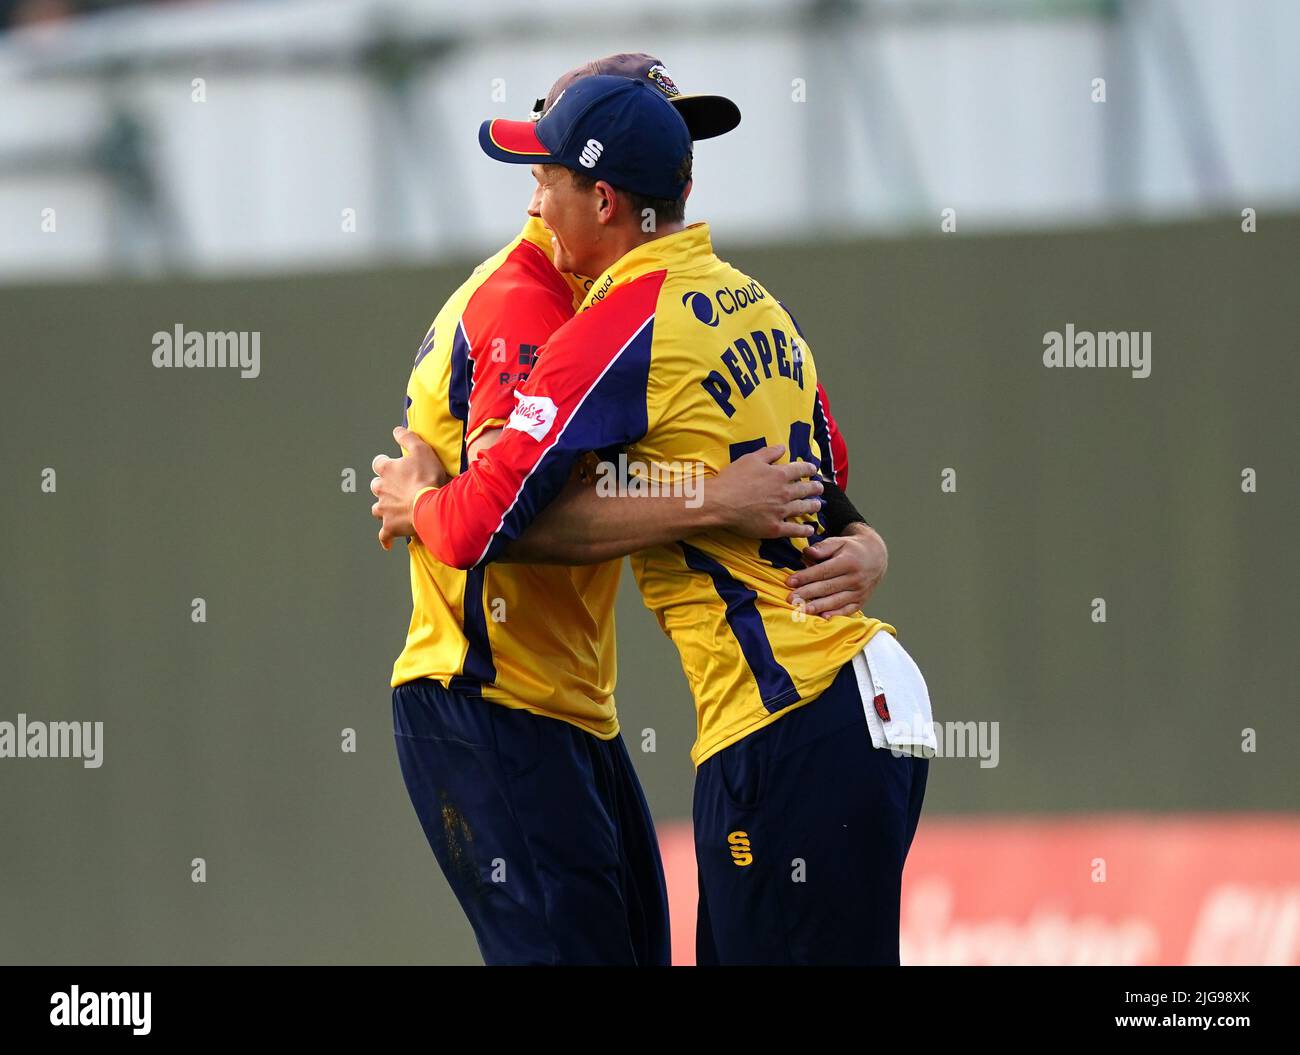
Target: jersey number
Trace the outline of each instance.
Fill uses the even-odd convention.
[[[761,557],[776,567],[798,570],[805,567],[800,551],[789,538],[760,540],[758,549]],[[811,441],[812,427],[808,422],[796,420],[791,424],[787,449],[791,461],[806,461],[817,467],[816,477],[820,477],[821,460],[813,454]],[[765,436],[752,439],[731,444],[729,449],[730,461],[734,462],[743,456],[768,446]],[[817,513],[817,535],[825,534],[826,526],[823,514]]]

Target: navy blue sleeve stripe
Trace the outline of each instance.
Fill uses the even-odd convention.
[[[448,390],[449,411],[452,417],[461,422],[461,445],[460,472],[465,472],[468,467],[467,451],[465,440],[473,381],[474,363],[472,349],[462,322],[457,325],[451,352],[450,375]]]
[[[564,488],[576,460],[587,452],[634,442],[644,436],[648,426],[647,389],[653,339],[653,314],[646,319],[596,379],[525,478],[475,566],[493,560],[509,542],[519,537],[536,516]]]
[[[431,326],[417,353],[412,370],[418,367],[423,359],[427,356],[432,349],[435,343],[435,328]]]
[[[838,468],[835,464],[834,455],[829,426],[821,400],[820,392],[815,390],[813,396],[813,405],[812,418],[815,438],[821,453],[821,461],[820,474],[822,478],[834,482],[837,478]]]
[[[485,572],[480,568],[466,573],[463,607],[463,630],[468,646],[462,669],[464,678],[479,686],[494,683],[497,675],[489,641],[484,603]],[[448,401],[451,416],[461,422],[460,472],[466,472],[468,465],[465,437],[473,382],[474,362],[471,346],[462,322],[458,324],[452,344]],[[461,683],[461,691],[467,687]]]

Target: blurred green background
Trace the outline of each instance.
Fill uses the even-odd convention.
[[[221,281],[139,281],[0,289],[4,349],[2,554],[4,703],[0,719],[104,721],[104,766],[90,771],[74,760],[0,760],[0,962],[478,962],[472,936],[437,869],[401,783],[392,742],[388,676],[410,616],[405,556],[376,546],[367,468],[399,420],[407,371],[428,322],[473,261],[443,267]],[[851,451],[850,494],[890,543],[891,568],[869,611],[892,622],[926,673],[939,720],[999,722],[999,766],[954,757],[933,764],[927,813],[1296,809],[1300,734],[1292,664],[1299,613],[1295,558],[1300,217],[1264,218],[1253,235],[1229,215],[1198,223],[1020,235],[936,237],[728,251],[726,230],[714,230],[715,247],[781,297],[801,320]],[[676,656],[626,577],[619,613],[620,710],[630,748],[658,819],[689,817],[694,715]],[[190,330],[261,330],[262,374],[153,368],[151,335],[180,323]],[[1153,374],[1042,367],[1043,334],[1071,323],[1079,330],[1152,330]],[[1258,494],[1241,493],[1242,468],[1258,471]],[[207,884],[190,882],[192,858],[207,859]],[[657,752],[639,752],[642,729],[656,729]],[[207,624],[190,621],[194,597],[207,600]],[[957,493],[940,492],[942,469],[956,469]],[[357,753],[339,750],[344,727],[357,730]],[[57,469],[57,493],[40,490],[44,467]],[[1107,623],[1092,622],[1092,598],[1107,600]],[[1258,751],[1241,752],[1246,727],[1257,729]],[[340,490],[343,469],[356,470],[356,493]]]

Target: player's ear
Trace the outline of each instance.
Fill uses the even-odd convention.
[[[684,204],[689,197],[693,184],[693,180],[688,180],[681,195],[680,199]]]
[[[616,190],[608,183],[602,180],[597,180],[594,187],[596,195],[596,216],[597,222],[603,225],[607,225],[613,221],[618,214],[618,195]]]

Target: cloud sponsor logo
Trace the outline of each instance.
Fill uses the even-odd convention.
[[[603,300],[613,286],[613,274],[607,274],[599,289],[595,290],[589,294],[589,299],[590,303],[584,306],[584,310]],[[594,284],[594,280],[589,280],[587,284],[587,288],[591,288]]]
[[[691,291],[685,294],[682,299],[683,305],[689,307],[699,321],[710,326],[717,326],[721,315],[733,315],[765,299],[768,295],[756,281],[751,281],[748,285],[739,287],[721,287],[710,293],[699,291]]]
[[[683,305],[689,308],[699,321],[711,327],[716,327],[719,321],[719,317],[712,300],[705,292],[693,291],[685,294],[682,299]]]

